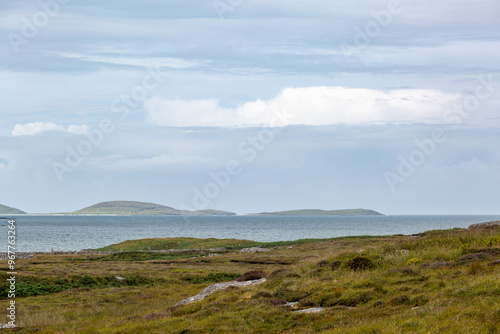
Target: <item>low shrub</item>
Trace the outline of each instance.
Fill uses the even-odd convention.
[[[406,265],[410,266],[411,265],[420,265],[422,262],[422,260],[417,258],[413,258],[409,259],[406,263]]]
[[[208,275],[204,276],[185,276],[184,275],[183,280],[193,284],[215,283],[233,281],[239,278],[241,274],[233,273],[220,272],[218,273],[209,273]]]
[[[366,257],[362,257],[358,256],[348,262],[347,265],[351,270],[364,270],[371,269],[375,267],[375,265],[372,261],[372,260]]]
[[[405,305],[410,305],[411,303],[411,299],[406,295],[402,295],[391,299],[390,304],[394,306]]]
[[[330,268],[333,270],[335,270],[339,268],[342,264],[343,263],[339,260],[336,260],[330,263]]]
[[[485,269],[483,264],[482,263],[477,261],[469,265],[468,273],[474,275],[475,275],[481,272]]]
[[[115,276],[110,275],[106,276],[77,275],[69,278],[52,278],[30,277],[18,277],[16,280],[16,297],[25,297],[43,295],[47,295],[60,292],[71,289],[90,288],[105,288],[125,286],[141,286],[152,285],[158,282],[158,280],[153,279],[138,275],[125,275],[123,280],[117,280]],[[5,299],[8,297],[9,289],[8,283],[6,282],[0,285],[0,299]]]
[[[264,271],[251,271],[244,273],[244,274],[237,278],[237,282],[241,282],[245,281],[256,280],[264,278],[269,274]]]

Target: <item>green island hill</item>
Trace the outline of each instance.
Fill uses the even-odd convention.
[[[355,209],[333,210],[306,209],[300,210],[295,210],[272,212],[266,212],[254,214],[251,215],[265,215],[288,216],[380,216],[384,215],[374,210],[360,209]]]
[[[231,212],[216,210],[200,210],[194,211],[180,210],[167,206],[153,203],[130,201],[110,201],[108,202],[103,202],[72,212],[64,213],[70,215],[214,215],[221,216],[236,215],[235,213]]]
[[[27,213],[23,211],[15,208],[10,207],[0,204],[0,214],[16,214],[16,215],[21,214],[25,214]]]

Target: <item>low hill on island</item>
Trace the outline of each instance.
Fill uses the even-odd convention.
[[[15,208],[10,207],[3,205],[0,204],[0,214],[25,214],[27,213],[23,211]]]
[[[263,215],[296,216],[382,216],[384,215],[374,210],[360,209],[331,210],[307,209],[301,210],[296,210],[273,212],[266,212],[255,214],[258,215]]]
[[[179,210],[171,207],[153,203],[129,201],[112,201],[108,202],[102,202],[85,208],[80,210],[68,213],[66,214],[85,215],[236,215],[235,213],[217,210],[201,210],[195,211]]]

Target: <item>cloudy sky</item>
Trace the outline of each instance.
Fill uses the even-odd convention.
[[[0,11],[0,203],[34,213],[71,211],[105,200],[147,201],[189,209],[214,208],[242,213],[303,208],[338,209],[363,207],[389,214],[497,214],[500,183],[500,20],[500,3],[496,0],[403,0],[399,1],[357,0],[142,0],[75,0],[1,1]]]

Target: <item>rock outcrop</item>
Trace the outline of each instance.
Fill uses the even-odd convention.
[[[468,228],[469,229],[483,228],[485,227],[496,226],[500,225],[500,221],[490,221],[492,222],[487,222],[475,224],[470,225]]]
[[[267,252],[271,251],[271,249],[258,247],[251,247],[249,248],[244,248],[240,250],[240,253],[252,253]]]
[[[208,296],[212,294],[217,291],[226,289],[230,287],[245,287],[254,285],[261,284],[267,281],[266,277],[261,279],[249,281],[239,282],[235,281],[215,284],[209,286],[203,290],[197,295],[186,299],[176,304],[175,306],[187,305],[204,299]]]

